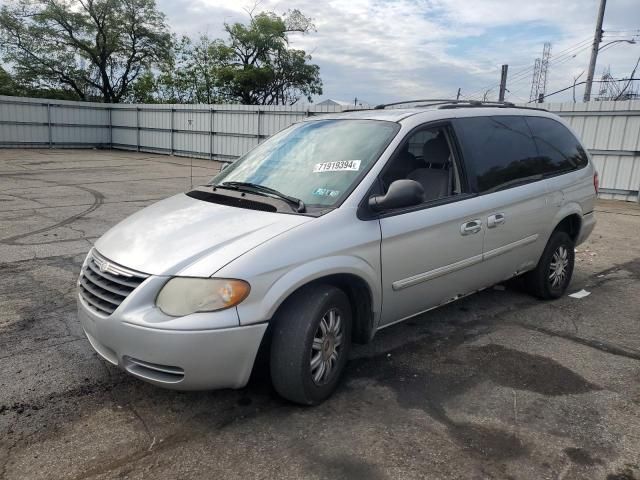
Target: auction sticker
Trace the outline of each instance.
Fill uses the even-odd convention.
[[[345,160],[341,161],[327,162],[315,164],[313,171],[315,173],[327,172],[342,171],[358,171],[360,168],[361,160]]]

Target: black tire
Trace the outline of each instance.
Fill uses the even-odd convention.
[[[332,394],[338,384],[348,359],[351,343],[352,321],[351,307],[347,296],[341,289],[325,284],[312,284],[302,288],[286,301],[274,318],[274,324],[270,360],[271,377],[275,390],[283,397],[293,402],[305,405],[315,405],[320,403]],[[333,335],[333,341],[329,340],[323,343],[321,351],[317,350],[319,339],[313,348],[314,339],[319,332],[320,324],[325,315],[329,315],[333,310],[335,319],[340,315],[341,335]],[[325,355],[332,351],[337,352],[337,359],[331,363],[332,367],[326,377],[317,382],[313,378],[311,365],[312,353],[316,359],[318,354]],[[335,347],[337,336],[341,336],[340,345]],[[328,321],[326,316],[324,326]]]
[[[548,242],[536,268],[524,275],[524,281],[527,291],[533,295],[541,299],[547,300],[560,298],[565,292],[570,283],[574,267],[575,255],[575,243],[565,231],[556,231],[552,235]],[[563,251],[559,249],[565,249],[567,261],[564,278],[556,284],[550,277],[555,254]]]

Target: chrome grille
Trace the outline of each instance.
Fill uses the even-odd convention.
[[[99,254],[94,250],[90,253],[86,263],[81,272],[78,284],[81,297],[90,308],[100,314],[110,316],[126,297],[146,279],[148,275],[125,268],[114,263]]]

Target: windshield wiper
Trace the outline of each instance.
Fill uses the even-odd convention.
[[[284,200],[290,204],[295,206],[296,212],[301,213],[306,212],[306,207],[303,201],[295,197],[284,194],[274,189],[262,185],[249,182],[243,182],[229,181],[218,185],[214,185],[214,187],[221,188],[232,188],[232,189],[248,191],[252,193],[261,193],[274,196]]]

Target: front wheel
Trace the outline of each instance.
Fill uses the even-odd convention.
[[[272,381],[275,389],[283,397],[294,402],[306,405],[318,404],[331,395],[337,386],[347,361],[351,342],[352,318],[350,303],[345,293],[341,290],[330,285],[310,285],[304,287],[287,300],[274,319],[275,324],[272,339],[270,364]]]
[[[574,267],[575,255],[575,244],[569,235],[561,230],[553,233],[544,251],[536,268],[524,276],[526,286],[529,292],[542,299],[556,299],[562,296],[565,292],[571,280]]]

